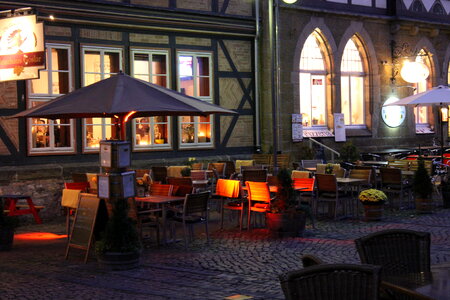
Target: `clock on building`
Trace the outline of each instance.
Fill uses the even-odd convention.
[[[405,106],[385,106],[385,105],[393,102],[398,100],[398,98],[394,97],[390,97],[385,101],[381,110],[381,115],[383,120],[387,126],[392,127],[394,128],[399,126],[404,122],[406,115],[406,111]]]

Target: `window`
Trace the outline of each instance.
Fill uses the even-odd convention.
[[[211,103],[213,102],[212,96],[211,55],[203,53],[178,52],[178,83],[179,91],[187,95],[192,96]],[[184,116],[179,118],[180,124],[180,147],[192,147],[212,146],[212,116],[205,117],[197,116]]]
[[[71,46],[66,44],[46,44],[46,51],[47,69],[40,71],[40,79],[28,80],[28,106],[29,108],[38,106],[61,95],[66,94],[73,89],[72,83]],[[51,120],[43,118],[32,118],[27,121],[28,131],[28,142],[30,154],[62,152],[74,153],[74,120],[64,119]]]
[[[321,48],[323,41],[317,32],[313,32],[306,40],[301,53],[299,82],[300,86],[300,112],[302,115],[303,126],[308,127],[325,127],[327,123],[326,120],[326,72],[323,52]]]
[[[169,78],[168,71],[168,52],[166,51],[146,50],[134,49],[131,51],[132,59],[132,72],[133,76],[142,80],[150,82],[164,87],[168,87]],[[168,148],[170,145],[170,119],[166,116],[160,116],[156,117],[149,117],[134,119],[133,121],[134,135],[134,149]]]
[[[119,73],[122,65],[122,50],[114,48],[92,47],[82,47],[82,83],[84,87],[104,79],[108,78],[112,75]],[[83,131],[84,147],[84,151],[98,151],[100,141],[105,139],[114,138],[118,135],[118,130],[117,126],[113,126],[113,118],[86,118],[84,121]]]
[[[416,125],[416,133],[430,133],[435,132],[431,129],[430,120],[430,115],[429,117],[430,111],[428,106],[418,106],[414,108],[415,121]],[[430,85],[429,80],[431,77],[430,75],[428,78],[414,84],[415,89],[414,94],[420,93],[426,91]],[[416,57],[415,61],[424,63],[430,71],[430,60],[425,50],[421,49]]]
[[[365,126],[364,113],[364,76],[363,65],[360,52],[354,40],[350,39],[345,46],[341,63],[341,111],[344,115],[345,124],[348,126]]]

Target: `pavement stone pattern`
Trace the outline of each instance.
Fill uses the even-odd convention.
[[[183,241],[157,247],[154,242],[146,244],[141,257],[141,266],[137,269],[122,271],[108,271],[98,267],[93,250],[87,264],[83,264],[84,251],[71,250],[69,260],[64,260],[66,239],[43,241],[17,240],[11,252],[0,252],[0,299],[184,299],[220,299],[237,294],[250,296],[254,299],[263,299],[272,300],[284,299],[278,280],[279,274],[291,270],[302,268],[300,257],[304,254],[313,254],[330,263],[360,263],[353,240],[372,232],[390,228],[402,228],[430,232],[432,237],[431,254],[431,264],[450,263],[450,209],[436,209],[433,214],[417,215],[414,210],[394,211],[386,211],[383,220],[378,222],[367,222],[349,219],[337,221],[318,220],[314,229],[308,224],[304,237],[290,238],[274,238],[264,229],[243,230],[241,234],[234,219],[224,231],[219,230],[219,217],[216,211],[212,213],[210,233],[210,243],[206,245],[206,239],[202,225],[196,227],[196,238],[185,250]],[[39,225],[32,224],[18,228],[18,232],[50,232],[64,234],[64,221],[61,219]],[[176,237],[182,238],[181,230]]]

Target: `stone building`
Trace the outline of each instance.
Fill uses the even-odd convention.
[[[406,108],[404,112],[391,112],[381,107],[391,97],[402,98],[438,85],[449,83],[450,39],[450,2],[439,0],[395,0],[391,1],[383,0],[372,1],[362,0],[297,1],[272,0],[263,2],[263,31],[261,102],[263,119],[267,121],[261,124],[263,152],[269,151],[276,142],[278,151],[292,154],[293,158],[300,159],[299,148],[311,138],[339,151],[344,139],[352,142],[362,151],[369,152],[392,148],[408,148],[426,145],[439,144],[440,139],[439,112],[437,107]],[[405,81],[401,72],[406,60],[421,62],[430,76],[413,83]],[[292,114],[302,114],[303,141],[294,140],[292,134]],[[335,117],[341,118],[345,124],[345,138],[335,133]],[[273,123],[273,108],[277,112]],[[273,137],[273,127],[278,135]],[[277,28],[278,34],[270,29]],[[444,128],[447,137],[447,124]],[[418,69],[411,73],[419,73]]]

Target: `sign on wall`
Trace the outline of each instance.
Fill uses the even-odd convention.
[[[301,114],[292,114],[292,138],[293,142],[298,142],[302,141],[303,137],[303,133],[302,116]]]
[[[0,81],[32,79],[39,77],[39,70],[45,68],[45,51],[44,44],[43,23],[36,23],[36,15],[20,16],[0,19]]]
[[[335,141],[338,142],[345,142],[346,140],[345,123],[344,114],[342,113],[334,113],[334,121]]]

